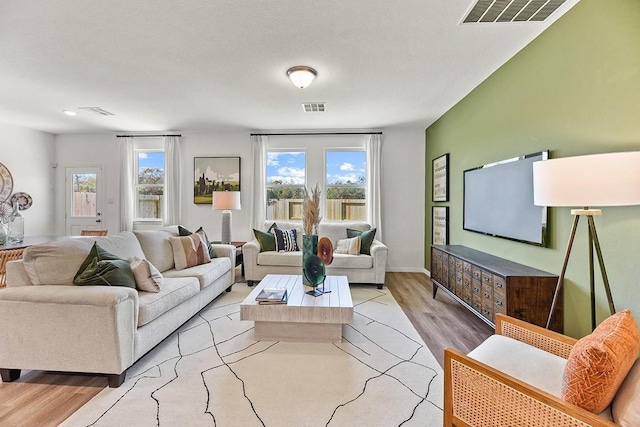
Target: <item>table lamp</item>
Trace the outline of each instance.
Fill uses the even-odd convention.
[[[240,191],[214,191],[212,194],[212,210],[222,210],[222,220],[221,243],[228,244],[231,242],[231,225],[232,219],[231,214],[231,210],[237,210],[241,209],[240,196]]]
[[[626,206],[640,204],[640,152],[620,152],[570,157],[541,161],[533,163],[534,204],[539,206],[562,207],[584,207],[570,210],[574,219],[561,271],[555,291],[546,327],[549,328],[562,287],[564,278],[580,216],[586,216],[588,223],[588,231],[591,311],[592,329],[596,327],[596,311],[593,249],[595,249],[611,314],[616,313],[593,217],[601,215],[601,210],[589,207]]]

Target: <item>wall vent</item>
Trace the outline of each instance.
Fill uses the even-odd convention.
[[[109,116],[114,115],[114,114],[99,107],[78,107],[79,110],[88,111],[86,112],[91,112],[98,115]]]
[[[562,5],[567,0],[478,0],[464,20],[463,23],[484,22],[514,22],[537,21],[543,21]]]
[[[325,108],[326,104],[323,102],[306,102],[302,104],[303,110],[305,112],[325,112]]]

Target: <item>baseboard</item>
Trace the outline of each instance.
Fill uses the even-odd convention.
[[[422,269],[418,268],[419,269],[413,268],[388,268],[387,267],[386,272],[391,273],[422,273],[428,275],[430,278],[430,272],[427,270],[423,268]]]

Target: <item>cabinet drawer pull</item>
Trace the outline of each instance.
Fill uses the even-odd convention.
[[[497,300],[496,299],[495,304],[499,306],[503,306],[503,302],[501,300]]]
[[[497,288],[503,288],[503,284],[501,282],[497,282],[496,285]]]
[[[490,295],[488,293],[484,293],[484,297],[488,299],[489,297],[490,299]]]

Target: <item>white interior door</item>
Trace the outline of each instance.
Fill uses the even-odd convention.
[[[104,218],[102,215],[103,197],[102,168],[98,166],[91,166],[87,167],[80,167],[66,168],[66,177],[65,181],[66,195],[65,229],[67,235],[80,235],[82,229],[102,229]]]

